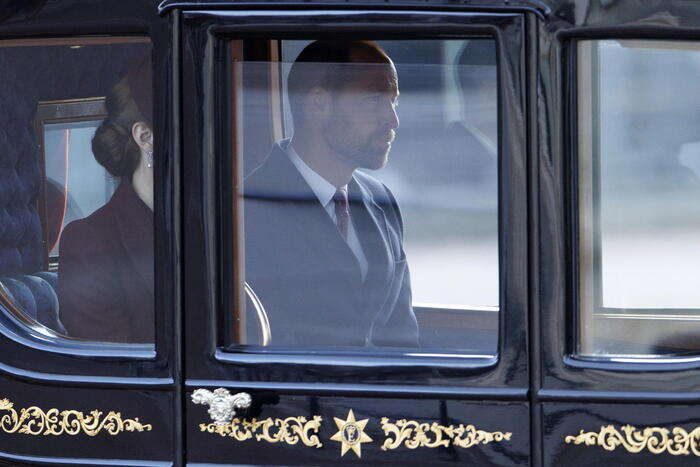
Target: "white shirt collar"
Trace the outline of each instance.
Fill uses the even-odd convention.
[[[278,142],[279,147],[284,151],[306,182],[311,188],[326,212],[335,224],[337,221],[334,210],[334,206],[331,202],[336,190],[335,186],[311,169],[300,157],[293,148],[290,139],[286,139]],[[348,232],[347,242],[350,249],[357,259],[360,269],[363,282],[367,276],[368,266],[368,261],[365,255],[357,234],[352,222],[350,222]]]
[[[336,187],[308,166],[295,151],[291,143],[291,139],[284,139],[279,142],[281,149],[287,154],[291,161],[311,188],[321,204],[325,207],[330,203],[336,191]]]

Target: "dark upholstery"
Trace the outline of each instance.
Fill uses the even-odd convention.
[[[129,61],[143,50],[146,44],[120,44],[116,45],[90,46],[74,49],[64,46],[0,47],[0,68],[2,75],[0,90],[0,158],[0,280],[29,316],[56,330],[62,331],[55,288],[57,278],[55,273],[44,272],[41,222],[37,209],[41,184],[41,159],[38,149],[39,140],[34,129],[35,110],[39,101],[105,96],[129,66]]]
[[[27,285],[15,278],[2,278],[0,281],[6,288],[14,302],[23,309],[25,314],[31,318],[36,320],[38,315],[37,310],[36,302],[30,289]]]
[[[58,298],[55,289],[57,274],[55,273],[43,271],[33,275],[21,275],[0,279],[0,283],[2,283],[10,293],[14,299],[15,303],[19,304],[28,316],[56,331],[65,333],[65,330],[59,319],[59,313]]]

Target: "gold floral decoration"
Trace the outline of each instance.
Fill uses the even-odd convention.
[[[570,444],[592,446],[599,446],[608,451],[612,451],[620,446],[632,453],[638,453],[646,449],[655,455],[667,452],[672,455],[691,455],[700,456],[700,426],[689,432],[685,429],[680,427],[675,427],[671,429],[656,427],[649,427],[639,430],[635,426],[627,425],[621,427],[622,434],[612,425],[600,427],[599,432],[585,432],[581,430],[578,436],[566,436],[564,442]]]
[[[269,418],[259,421],[255,419],[249,421],[235,417],[228,425],[219,425],[212,423],[199,425],[200,431],[218,434],[225,437],[232,437],[238,441],[250,439],[255,435],[255,440],[273,443],[282,442],[293,446],[299,442],[306,446],[319,448],[323,446],[317,435],[322,420],[322,416],[317,415],[308,421],[304,416],[273,419]]]
[[[139,432],[152,430],[152,426],[148,424],[142,424],[138,418],[130,419],[123,419],[121,413],[112,411],[103,416],[103,412],[94,409],[88,414],[75,410],[66,410],[60,411],[56,408],[52,408],[46,411],[36,406],[21,409],[19,413],[14,409],[14,405],[8,398],[0,399],[0,412],[7,412],[0,419],[0,429],[8,434],[17,433],[29,435],[68,435],[73,436],[83,433],[89,436],[95,436],[102,432],[112,435],[116,435],[122,432]]]
[[[512,432],[488,432],[476,429],[474,425],[443,426],[435,422],[431,423],[421,423],[416,421],[404,419],[392,422],[384,416],[381,420],[382,429],[387,437],[382,445],[381,450],[390,450],[397,449],[402,445],[410,449],[415,449],[419,447],[437,448],[452,445],[464,448],[468,448],[478,444],[487,444],[491,442],[498,442],[511,439]]]

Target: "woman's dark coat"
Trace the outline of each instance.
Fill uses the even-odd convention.
[[[59,283],[58,288],[60,317],[70,336],[89,340],[140,343],[154,342],[154,280],[153,213],[138,196],[129,182],[122,182],[109,202],[86,218],[72,222],[65,228],[61,236],[59,255]]]

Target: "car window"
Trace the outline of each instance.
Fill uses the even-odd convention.
[[[700,274],[697,267],[700,250],[697,235],[700,219],[700,133],[700,89],[693,83],[700,72],[700,47],[697,43],[676,41],[600,40],[578,43],[578,158],[579,322],[580,352],[585,355],[604,356],[648,355],[671,356],[697,353],[700,317]]]
[[[234,123],[237,129],[234,156],[240,163],[234,208],[243,260],[238,276],[239,303],[247,302],[245,315],[234,306],[233,343],[292,349],[337,349],[380,348],[384,350],[460,352],[481,355],[495,355],[498,338],[499,291],[498,204],[498,95],[495,41],[484,37],[466,40],[374,41],[337,42],[333,41],[233,41]]]
[[[3,84],[0,95],[4,111],[0,144],[3,163],[3,215],[1,232],[0,290],[5,318],[43,336],[69,340],[132,343],[152,343],[154,338],[153,189],[154,150],[152,137],[151,46],[147,37],[79,39],[35,39],[0,41],[0,67],[3,71]]]

